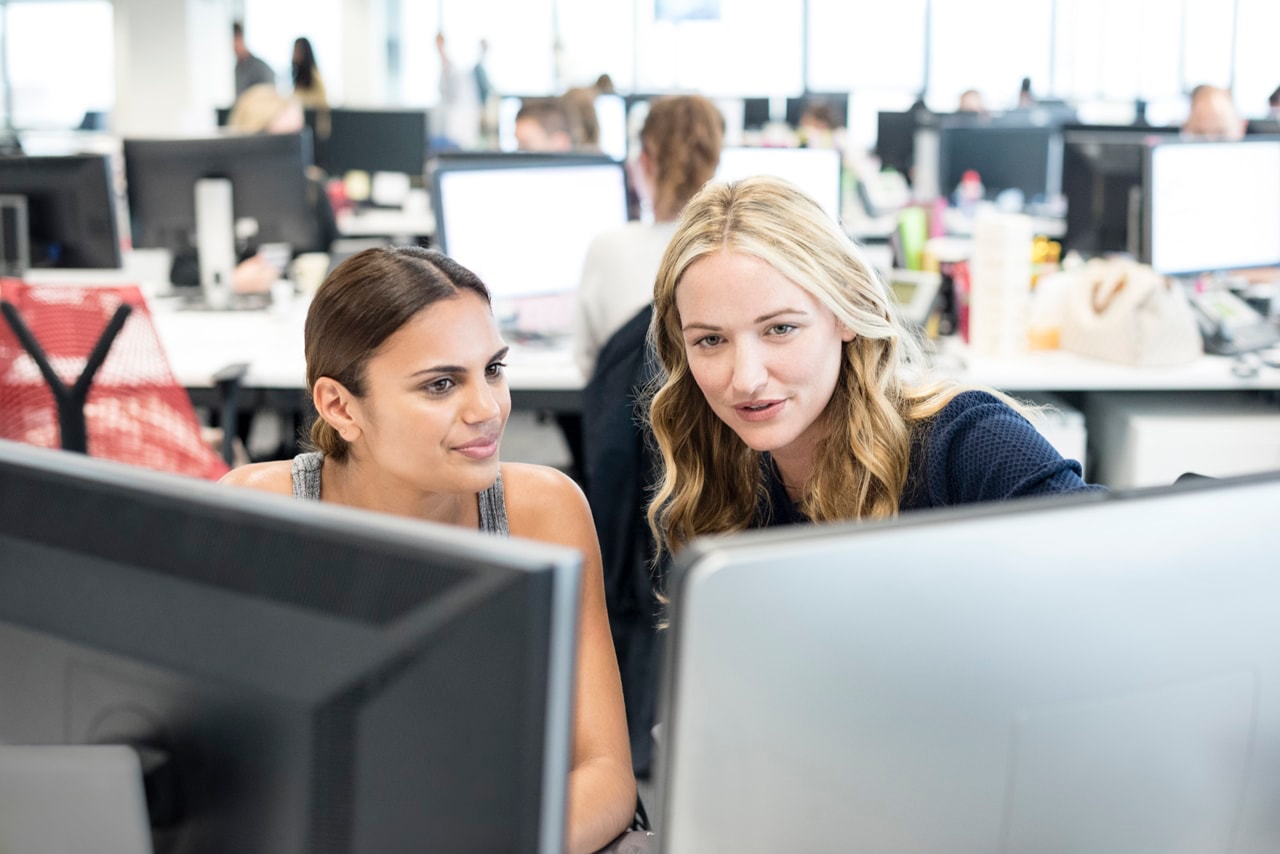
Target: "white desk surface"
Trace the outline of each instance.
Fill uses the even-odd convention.
[[[300,297],[287,306],[254,311],[217,312],[179,309],[174,302],[160,298],[151,302],[155,324],[179,382],[189,388],[210,387],[214,373],[232,363],[249,363],[246,386],[276,389],[300,389],[306,386],[302,331],[308,302]],[[979,356],[957,341],[946,341],[934,359],[938,370],[967,382],[1010,391],[1193,390],[1280,389],[1280,369],[1262,366],[1255,377],[1241,378],[1232,374],[1233,359],[1208,355],[1188,365],[1169,368],[1134,368],[1086,358],[1063,351],[1031,352],[1015,358],[1001,359]],[[566,342],[559,345],[513,345],[508,361],[507,380],[514,391],[579,391],[584,384]]]

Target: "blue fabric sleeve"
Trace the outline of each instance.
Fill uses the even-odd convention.
[[[1080,462],[1063,458],[1043,436],[1018,412],[997,398],[985,392],[969,391],[957,395],[936,417],[923,439],[924,486],[928,497],[924,503],[931,506],[943,506],[1026,496],[1105,489],[1084,483]]]

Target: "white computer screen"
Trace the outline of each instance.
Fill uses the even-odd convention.
[[[1231,142],[1166,143],[1153,147],[1147,198],[1150,261],[1154,269],[1165,274],[1182,274],[1280,264],[1280,139]]]
[[[443,251],[476,273],[491,290],[495,303],[529,297],[573,293],[577,288],[588,246],[597,233],[626,223],[627,207],[624,173],[621,164],[601,162],[530,165],[526,162],[507,165],[494,162],[475,168],[444,169],[436,173],[437,235]]]
[[[715,178],[719,180],[737,180],[758,175],[770,175],[782,178],[796,185],[814,199],[838,221],[840,213],[841,186],[840,153],[834,149],[744,147],[723,149]]]

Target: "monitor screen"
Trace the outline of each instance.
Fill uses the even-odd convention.
[[[623,96],[612,94],[596,95],[594,103],[599,129],[599,152],[613,160],[622,161],[627,158],[628,146],[628,104]],[[500,151],[510,153],[520,151],[515,131],[516,119],[523,104],[523,98],[509,95],[501,98],[498,109],[498,139]]]
[[[569,300],[562,317],[547,320],[558,331],[568,330],[572,303],[589,245],[598,233],[623,225],[627,220],[627,197],[623,166],[603,156],[571,155],[493,155],[488,158],[441,159],[433,174],[433,199],[436,209],[436,237],[442,251],[473,271],[489,286],[500,321],[506,322],[520,300],[549,297]]]
[[[1118,252],[1138,257],[1141,253],[1142,175],[1145,152],[1166,130],[1132,127],[1093,127],[1077,126],[1064,128],[1061,190],[1067,201],[1065,249],[1077,251],[1087,256]]]
[[[177,254],[196,247],[195,185],[201,178],[227,178],[232,184],[233,213],[239,230],[253,234],[253,243],[287,243],[297,252],[323,249],[318,218],[309,199],[305,167],[311,163],[310,134],[231,136],[166,140],[128,139],[124,141],[125,171],[134,247],[165,248]]]
[[[28,250],[27,261],[31,267],[121,268],[121,254],[109,157],[87,154],[60,156],[0,156],[0,196],[19,196],[26,200],[26,239],[6,220],[6,232],[0,240],[0,246],[25,242]]]
[[[1147,494],[1066,496],[908,514],[893,522],[800,527],[704,540],[680,555],[673,579],[657,780],[665,854],[714,850],[932,852],[1272,852],[1280,849],[1280,634],[1280,573],[1276,573],[1274,515],[1280,503],[1280,474],[1233,481],[1203,481]]]
[[[758,175],[769,175],[782,178],[796,185],[838,220],[840,215],[841,187],[841,165],[840,154],[836,149],[805,148],[744,147],[722,149],[715,180],[732,181]]]
[[[325,161],[319,164],[332,175],[339,176],[354,170],[370,172],[396,172],[416,176],[422,176],[427,155],[428,113],[423,109],[371,110],[343,108],[335,108],[329,111],[330,132],[325,144]]]
[[[980,175],[986,195],[993,197],[1005,189],[1020,190],[1026,201],[1042,200],[1059,194],[1062,168],[1062,131],[1058,127],[1019,123],[1017,119],[1005,118],[989,122],[960,116],[942,121],[939,130],[939,187],[943,193],[950,194],[959,184],[965,171],[974,170]]]
[[[880,160],[882,168],[896,171],[905,177],[910,178],[914,160],[915,135],[917,127],[916,112],[912,111],[899,112],[879,111],[877,118],[877,135],[875,149],[876,155]]]
[[[770,123],[771,116],[771,99],[767,97],[744,97],[743,102],[743,126],[745,130],[760,130]]]
[[[580,555],[573,551],[498,539],[475,532],[164,475],[74,454],[0,441],[0,744],[123,744],[137,747],[151,770],[146,782],[156,852],[222,852],[562,851]]]
[[[786,121],[788,125],[794,128],[799,126],[801,119],[806,111],[812,106],[822,105],[826,107],[833,123],[833,127],[847,127],[849,93],[822,93],[812,92],[800,97],[786,98]]]
[[[1147,150],[1144,224],[1147,230],[1144,258],[1157,272],[1174,275],[1280,264],[1280,138],[1254,137],[1236,142],[1196,142],[1168,140]]]

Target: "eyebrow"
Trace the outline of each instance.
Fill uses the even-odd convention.
[[[807,313],[802,309],[797,309],[785,308],[762,315],[757,317],[752,321],[753,325],[763,323],[777,318],[784,315],[793,314],[803,315]],[[682,331],[686,331],[694,329],[699,329],[715,331],[720,329],[721,327],[711,324],[694,322],[682,326]]]
[[[433,374],[467,373],[467,369],[459,365],[439,365],[419,370],[410,375],[411,379],[422,375]],[[503,359],[509,354],[510,347],[503,347],[492,355],[486,362],[486,365]]]

